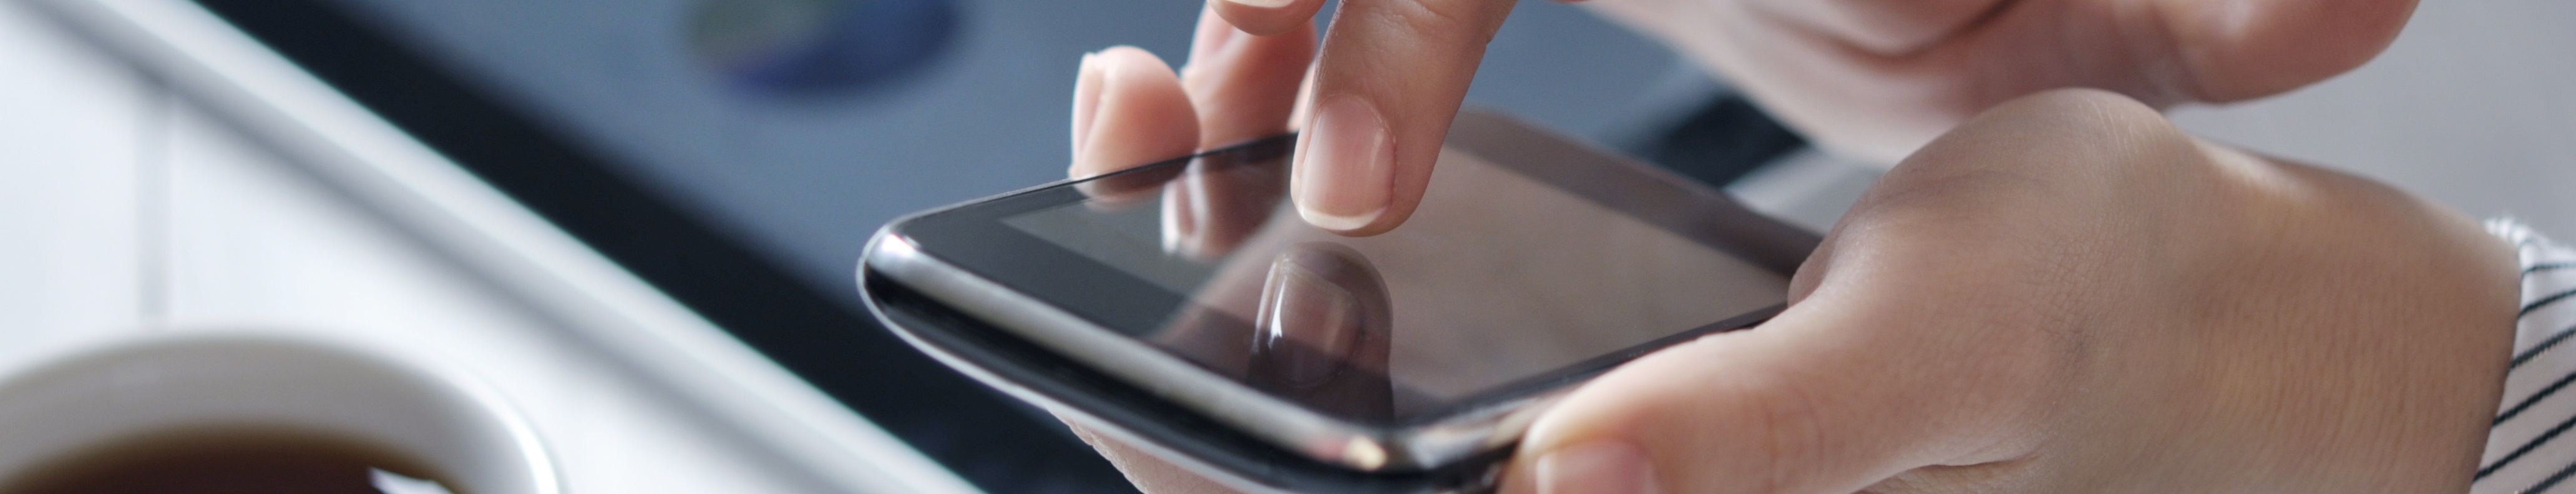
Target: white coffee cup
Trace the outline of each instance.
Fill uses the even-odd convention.
[[[32,468],[85,448],[162,431],[217,425],[258,424],[279,426],[359,440],[417,458],[458,484],[451,490],[481,494],[558,494],[563,490],[552,463],[529,425],[495,394],[471,379],[385,353],[309,336],[251,332],[202,331],[141,336],[72,350],[0,376],[0,485],[30,474]]]

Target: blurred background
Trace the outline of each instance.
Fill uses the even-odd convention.
[[[491,92],[524,105],[620,166],[631,167],[649,188],[680,198],[730,228],[739,228],[818,284],[847,291],[849,267],[875,226],[902,214],[1062,178],[1068,146],[1073,73],[1082,54],[1115,45],[1137,45],[1182,65],[1198,12],[1193,3],[1162,0],[1027,2],[955,0],[851,0],[455,1],[330,0],[473,78]],[[1632,141],[1646,120],[1713,97],[1713,84],[1659,46],[1564,3],[1526,2],[1498,37],[1470,97],[1578,134]]]
[[[884,335],[859,309],[849,274],[869,234],[894,216],[1062,178],[1075,64],[1085,52],[1127,43],[1180,63],[1201,4],[1184,0],[1019,1],[975,0],[0,0],[0,232],[0,365],[65,341],[225,325],[262,325],[357,336],[460,362],[495,381],[536,420],[578,492],[778,491],[1121,492],[1122,480],[1049,418],[952,374]],[[2221,140],[2376,177],[2481,217],[2520,216],[2546,231],[2576,235],[2576,66],[2576,4],[2545,0],[2461,0],[2426,4],[2389,52],[2356,72],[2277,99],[2174,111],[2186,127]],[[1826,228],[1878,169],[1818,154],[1692,64],[1571,4],[1525,0],[1493,42],[1469,102],[1501,109],[1661,164],[1814,228]]]

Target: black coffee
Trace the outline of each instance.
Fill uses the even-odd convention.
[[[361,441],[334,435],[270,427],[203,427],[141,435],[80,450],[23,472],[14,479],[0,479],[0,494],[270,494],[382,494],[465,493],[452,481],[411,456]]]

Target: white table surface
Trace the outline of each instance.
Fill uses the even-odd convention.
[[[840,488],[779,458],[780,451],[748,438],[658,383],[642,378],[588,343],[523,310],[280,161],[14,2],[0,2],[0,367],[10,367],[54,347],[157,331],[219,331],[234,328],[311,332],[397,352],[427,355],[488,381],[526,414],[554,454],[572,492],[832,492]]]

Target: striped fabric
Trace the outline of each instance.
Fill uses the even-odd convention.
[[[2576,344],[2569,341],[2576,332],[2576,300],[2566,300],[2576,293],[2576,251],[2555,243],[2509,219],[2489,220],[2489,231],[2516,245],[2523,270],[2521,286],[2523,300],[2511,368],[2472,492],[2479,494],[2536,493],[2576,494],[2576,443],[2576,395],[2576,351]]]

